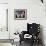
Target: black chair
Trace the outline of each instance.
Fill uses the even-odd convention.
[[[20,36],[20,45],[22,41],[25,41],[24,36],[26,34],[32,35],[32,38],[28,41],[31,41],[32,46],[34,42],[40,43],[39,42],[39,38],[40,28],[40,24],[33,23],[31,24],[27,23],[27,31],[22,31],[22,34],[18,35]],[[27,39],[26,38],[26,40],[27,40]]]

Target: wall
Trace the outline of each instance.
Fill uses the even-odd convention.
[[[8,0],[0,0],[0,3],[8,3]]]
[[[3,3],[7,3],[9,1],[7,0],[0,0],[0,28],[6,28],[7,24],[6,26],[6,19],[7,19],[6,17],[7,13],[6,15],[6,9],[8,9],[8,5],[6,4],[1,4]],[[6,31],[2,30],[2,32],[0,29],[0,39],[9,39],[9,32],[8,32],[5,30]],[[0,46],[12,46],[11,43],[0,43]]]
[[[4,4],[0,3],[0,39],[9,39],[9,32],[6,31],[7,29],[6,30],[7,26],[7,14],[8,4]]]
[[[46,35],[46,22],[45,9],[45,4],[42,4],[40,0],[18,0],[20,1],[16,0],[10,0],[9,3],[9,29],[11,38],[13,38],[13,33],[18,30],[20,32],[24,30],[27,30],[27,23],[40,23],[42,26],[43,34],[45,43],[46,45],[46,38],[45,33]],[[14,9],[27,9],[27,20],[14,20]]]
[[[8,24],[9,28],[8,29],[10,33],[11,38],[15,38],[13,37],[13,33],[17,30],[20,32],[23,30],[27,30],[27,23],[34,23],[32,22],[36,23],[34,22],[39,23],[42,25],[43,31],[44,41],[46,45],[46,35],[45,37],[46,31],[46,22],[45,9],[45,5],[46,7],[45,3],[43,5],[40,0],[18,0],[20,1],[16,0],[10,0],[8,1],[4,0],[6,1],[1,0],[3,1],[0,0],[0,2],[4,1],[2,2],[8,2],[9,4],[9,10],[8,14],[9,12],[8,16],[9,14],[8,19]],[[27,9],[27,20],[14,20],[14,9]],[[43,1],[45,2],[45,0]]]

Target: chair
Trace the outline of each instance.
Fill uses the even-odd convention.
[[[39,38],[40,28],[40,24],[33,23],[31,24],[27,23],[27,31],[22,31],[22,34],[18,35],[20,36],[20,45],[22,41],[25,41],[24,35],[27,34],[31,35],[32,37],[28,40],[31,42],[32,46],[34,42],[38,42],[39,44]],[[26,41],[28,39],[27,37]]]

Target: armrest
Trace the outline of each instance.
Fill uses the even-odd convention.
[[[24,37],[24,35],[20,34],[19,33],[20,41],[23,41]]]
[[[27,31],[22,31],[23,36],[24,35],[28,33]]]
[[[24,39],[24,35],[27,34],[27,31],[22,31],[20,35],[19,33],[20,41],[23,41]]]

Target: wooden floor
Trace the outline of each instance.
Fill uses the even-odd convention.
[[[14,41],[13,39],[0,39],[0,43],[10,43]]]

